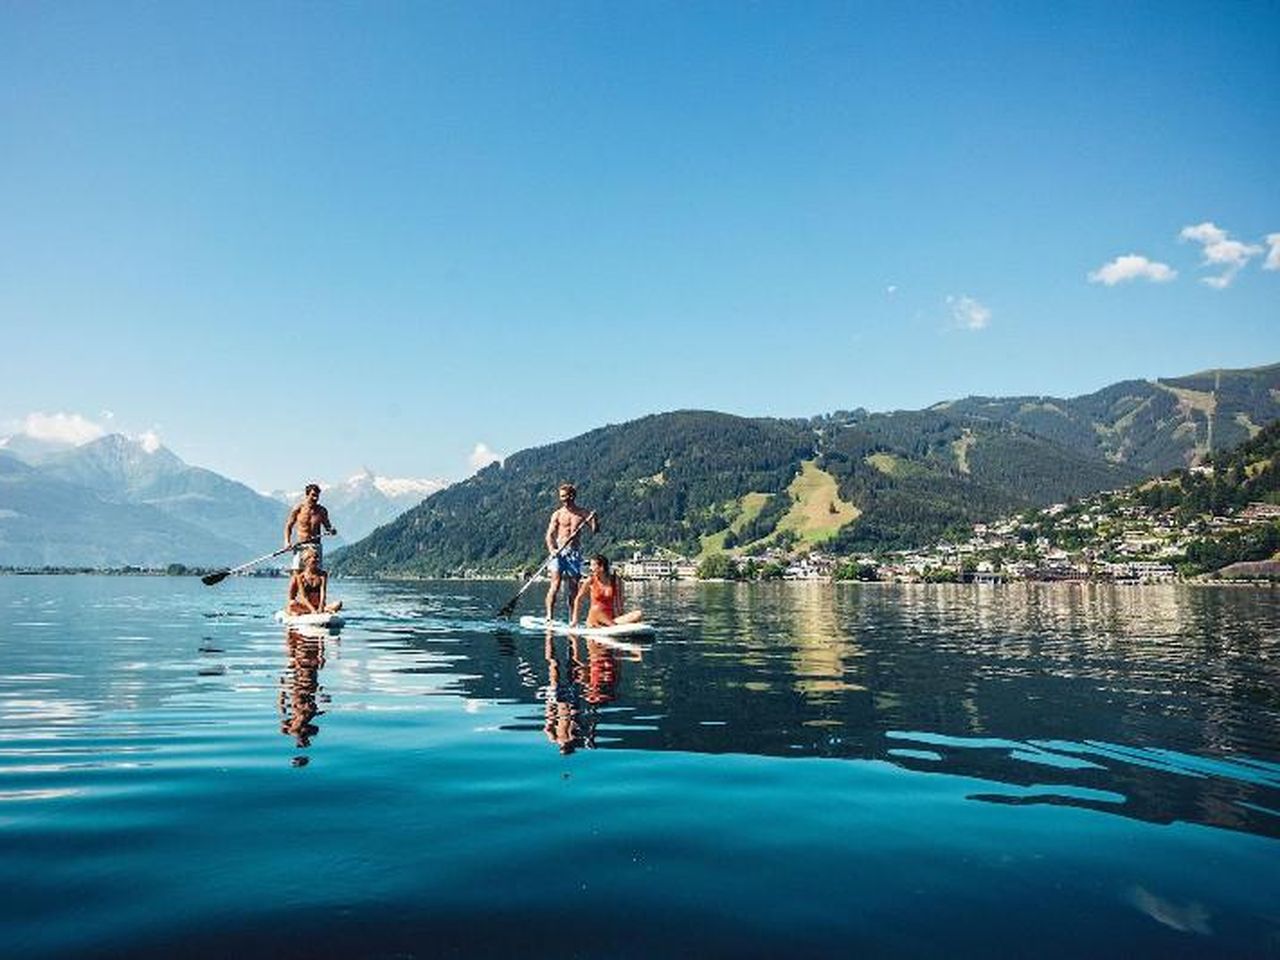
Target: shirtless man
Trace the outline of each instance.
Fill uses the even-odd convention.
[[[547,568],[551,578],[545,602],[547,621],[552,620],[557,596],[562,580],[567,581],[567,601],[577,594],[584,567],[584,560],[580,549],[579,536],[582,526],[589,525],[593,532],[598,530],[598,522],[594,511],[588,511],[576,505],[576,487],[570,483],[562,483],[557,490],[561,506],[552,513],[545,537],[548,552],[554,555]],[[565,546],[564,550],[556,555],[561,546]]]
[[[323,565],[323,550],[321,542],[321,531],[326,531],[331,535],[337,535],[336,529],[331,525],[327,509],[319,504],[320,488],[318,484],[312,483],[306,486],[303,500],[293,507],[284,526],[284,547],[294,547],[293,569],[297,571],[303,568],[303,558],[300,546],[303,541],[314,540],[313,544],[306,545],[316,551],[318,567]],[[296,526],[299,544],[293,543],[293,533]]]

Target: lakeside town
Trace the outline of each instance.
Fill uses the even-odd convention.
[[[1060,503],[993,523],[975,523],[966,539],[942,540],[928,547],[874,555],[832,556],[819,548],[792,550],[773,547],[741,555],[714,554],[699,561],[673,554],[636,554],[618,566],[623,576],[631,580],[762,579],[842,581],[1003,583],[1013,581],[1103,581],[1133,584],[1205,579],[1238,580],[1280,580],[1280,562],[1268,560],[1234,562],[1208,573],[1187,561],[1198,545],[1252,534],[1275,537],[1280,525],[1280,505],[1256,501],[1229,515],[1204,515],[1180,521],[1176,510],[1153,510],[1134,500],[1129,491],[1103,492],[1071,503]]]

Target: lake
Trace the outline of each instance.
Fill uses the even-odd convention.
[[[494,618],[512,584],[335,582],[350,619],[335,637],[292,634],[271,621],[285,581],[234,578],[210,589],[194,578],[0,576],[0,954],[13,957],[855,956],[1280,957],[1280,590],[1193,587],[650,584],[631,589],[659,633],[646,643],[621,647],[521,632]],[[535,588],[520,612],[539,612]]]

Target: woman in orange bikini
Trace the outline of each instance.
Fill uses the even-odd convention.
[[[581,601],[589,596],[590,604],[586,621],[587,627],[599,627],[639,622],[643,619],[643,612],[637,609],[626,613],[621,613],[624,604],[622,580],[610,572],[608,558],[598,554],[590,559],[590,574],[582,583],[573,601],[571,626],[577,625]]]

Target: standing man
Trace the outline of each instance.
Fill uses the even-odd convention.
[[[294,547],[293,570],[298,571],[303,569],[303,552],[300,548],[303,542],[314,539],[314,544],[306,544],[315,550],[318,568],[323,566],[323,552],[321,538],[322,529],[332,535],[336,535],[338,531],[332,526],[326,507],[319,505],[320,489],[319,484],[311,483],[305,487],[303,499],[292,508],[284,528],[284,547]],[[293,543],[293,533],[296,526],[299,544]]]
[[[594,510],[589,512],[576,504],[576,487],[570,483],[562,483],[558,489],[559,507],[552,513],[545,537],[547,549],[553,556],[548,566],[551,579],[546,598],[546,621],[552,621],[555,604],[562,579],[567,581],[566,599],[571,600],[577,593],[584,568],[584,561],[579,542],[579,535],[583,525],[589,525],[593,532],[598,530],[598,522]]]

